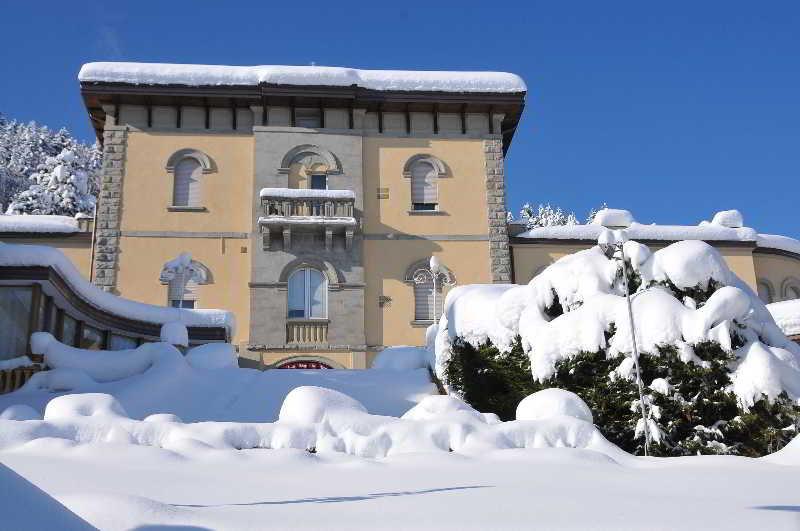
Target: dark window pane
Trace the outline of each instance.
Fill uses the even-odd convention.
[[[2,287],[0,291],[0,339],[0,359],[9,359],[25,355],[27,350],[28,332],[31,309],[32,290],[28,288]]]
[[[137,346],[137,340],[129,337],[120,335],[112,334],[110,338],[109,350],[120,350],[135,349]]]
[[[63,318],[62,333],[62,343],[72,346],[75,346],[75,339],[77,328],[77,321],[69,315],[64,314]]]
[[[327,189],[327,175],[311,175],[311,189],[317,189],[322,190]]]
[[[432,211],[436,210],[437,204],[435,203],[414,203],[413,206],[413,210],[418,211]]]

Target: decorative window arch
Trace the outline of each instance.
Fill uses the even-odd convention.
[[[451,286],[456,284],[456,277],[450,269],[443,265],[437,277],[435,298],[433,277],[429,265],[429,259],[423,259],[415,262],[408,267],[403,280],[412,286],[414,298],[414,321],[419,322],[433,321],[435,316],[441,316],[444,308],[444,286]]]
[[[406,163],[403,170],[403,175],[411,180],[411,210],[416,211],[438,211],[438,179],[446,175],[446,168],[443,162],[439,159],[430,155],[418,154],[410,158]]]
[[[196,308],[198,296],[198,287],[212,282],[212,275],[210,270],[203,264],[194,260],[185,252],[165,264],[160,274],[161,283],[167,285],[167,306],[186,308]]]
[[[292,319],[327,319],[327,290],[328,284],[326,275],[314,268],[305,267],[296,270],[289,275],[287,285],[288,289],[287,306],[287,318]]]
[[[292,164],[302,164],[310,171],[317,174],[324,174],[329,175],[342,173],[342,169],[340,161],[331,151],[316,145],[305,144],[294,147],[285,154],[281,162],[281,166],[278,170],[278,174],[286,174],[290,173]]]
[[[201,190],[202,184],[202,175],[216,170],[211,158],[204,153],[195,149],[186,148],[177,151],[170,156],[166,165],[166,170],[173,175],[173,187],[172,206],[188,208],[200,207],[202,198]]]
[[[800,279],[793,277],[788,277],[782,282],[781,289],[781,294],[782,300],[787,300],[800,299]]]
[[[775,292],[774,288],[772,284],[768,279],[764,278],[759,278],[757,282],[757,289],[758,295],[764,304],[775,302]]]

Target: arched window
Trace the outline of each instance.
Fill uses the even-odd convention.
[[[433,165],[426,161],[419,161],[411,167],[411,187],[412,209],[416,211],[432,211],[438,209],[438,174]]]
[[[789,277],[784,280],[782,284],[781,294],[783,300],[787,300],[800,299],[800,280],[793,277]]]
[[[327,279],[319,270],[308,268],[302,268],[293,272],[288,279],[288,307],[287,316],[291,319],[322,319],[327,318]]]
[[[421,270],[417,275],[417,280],[414,284],[414,298],[415,306],[414,321],[433,321],[434,315],[438,316],[442,315],[444,298],[441,282],[437,282],[435,302],[434,307],[434,300],[433,279],[430,272]]]
[[[177,257],[165,263],[160,274],[160,281],[167,286],[167,304],[172,307],[185,308],[196,308],[198,296],[198,286],[213,282],[210,270],[203,264],[191,259],[191,255],[187,253],[182,253]]]
[[[758,295],[761,300],[764,304],[768,304],[775,301],[775,297],[774,290],[771,283],[765,279],[759,279],[757,283]]]
[[[202,168],[199,162],[194,158],[183,158],[175,167],[174,176],[173,201],[173,206],[189,207],[201,205],[200,187],[202,172]]]

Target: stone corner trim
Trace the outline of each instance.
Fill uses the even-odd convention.
[[[511,283],[511,262],[506,220],[506,206],[503,151],[502,140],[498,138],[484,139],[484,147],[486,171],[486,183],[487,213],[489,229],[490,255],[490,270],[493,283]]]
[[[124,175],[127,143],[127,127],[110,125],[104,130],[104,138],[101,187],[97,206],[95,244],[92,282],[105,291],[116,291],[119,248],[122,189]]]

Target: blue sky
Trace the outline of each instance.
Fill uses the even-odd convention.
[[[598,203],[631,209],[640,222],[695,224],[721,209],[740,208],[747,224],[760,231],[800,236],[797,211],[800,180],[800,2],[574,2],[404,2],[402,7],[381,7],[379,2],[250,2],[4,2],[0,31],[0,111],[14,118],[67,127],[86,140],[92,136],[79,96],[76,74],[83,61],[117,60],[231,64],[316,64],[370,68],[506,70],[520,74],[529,85],[528,106],[508,157],[509,207],[515,210],[524,202],[552,202],[581,216]]]

